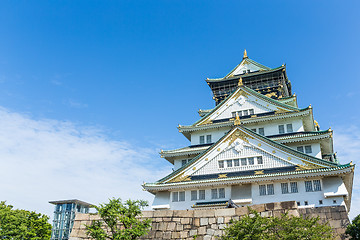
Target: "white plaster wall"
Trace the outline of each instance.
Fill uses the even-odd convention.
[[[305,153],[308,155],[316,157],[321,159],[322,157],[322,155],[320,143],[312,143],[310,144],[304,144],[292,145],[288,146],[292,148],[296,151],[298,146],[303,146],[305,149],[305,146],[307,146],[311,145],[312,151],[312,153]]]
[[[212,143],[216,142],[217,141],[227,133],[231,128],[229,127],[222,127],[224,128],[206,130],[198,131],[192,133],[191,136],[191,145],[196,145],[200,144],[200,136],[205,136],[205,144],[206,142],[206,135],[212,135]]]
[[[252,201],[251,205],[267,203],[275,202],[290,201],[295,201],[300,202],[300,207],[311,207],[332,206],[345,205],[344,197],[335,197],[325,198],[323,193],[335,189],[324,189],[324,185],[322,183],[322,191],[312,192],[305,192],[305,179],[297,180],[289,180],[289,181],[285,179],[284,181],[271,182],[267,182],[253,183],[251,187],[251,193]],[[231,197],[231,186],[224,186],[212,188],[225,188],[225,199],[211,199],[211,188],[207,188],[186,189],[185,194],[185,202],[172,202],[172,194],[170,191],[170,200],[169,198],[170,209],[175,210],[180,210],[193,209],[192,206],[197,202],[202,202],[200,201],[208,202],[214,201],[229,200]],[[286,182],[290,182],[292,181],[297,182],[298,186],[298,193],[281,194],[281,183]],[[274,184],[274,195],[270,195],[260,196],[259,191],[259,184],[270,184],[272,183]],[[197,200],[191,201],[191,190],[201,190],[205,189],[205,200]],[[165,204],[163,199],[159,199],[158,203]],[[304,206],[304,201],[308,201],[308,206]],[[319,204],[319,200],[323,201],[322,205]],[[248,204],[240,204],[242,207]],[[333,200],[336,200],[336,204],[333,203]]]
[[[305,180],[291,180],[289,181],[285,180],[283,181],[274,183],[274,195],[270,195],[260,196],[259,191],[259,185],[267,184],[271,184],[273,182],[264,182],[252,184],[252,194],[253,204],[257,204],[274,202],[289,201],[295,201],[300,202],[300,207],[311,207],[330,206],[345,205],[344,198],[342,197],[337,197],[325,199],[324,194],[324,189],[322,185],[322,191],[310,192],[305,191]],[[296,181],[298,186],[298,193],[294,193],[282,194],[281,189],[281,182],[289,182],[292,181]],[[309,206],[305,206],[305,201],[308,201]],[[337,200],[337,204],[333,204],[333,200]],[[323,201],[322,205],[319,204],[319,200]],[[290,191],[290,185],[289,188]]]
[[[252,129],[256,128],[257,134],[259,128],[264,128],[265,136],[277,135],[279,132],[278,126],[280,125],[284,125],[285,129],[285,133],[287,133],[286,130],[286,124],[292,124],[293,128],[293,132],[300,132],[304,131],[303,122],[301,119],[290,119],[286,120],[280,120],[275,122],[260,124],[246,124],[245,126],[250,129]],[[200,136],[205,136],[205,144],[206,142],[206,135],[212,134],[212,142],[216,142],[217,141],[227,133],[231,128],[229,127],[225,127],[223,128],[206,130],[196,131],[191,134],[191,145],[196,145],[200,144]]]
[[[279,130],[278,126],[280,125],[284,125],[285,129],[285,133],[287,133],[286,124],[292,124],[293,130],[293,132],[299,132],[304,131],[303,122],[301,119],[288,119],[286,120],[280,120],[275,122],[259,124],[249,124],[245,125],[247,128],[252,129],[256,128],[257,129],[256,131],[258,132],[258,128],[264,128],[265,136],[268,136],[275,135],[279,134]]]
[[[243,71],[245,70],[247,70],[245,71],[250,70],[250,72],[259,71],[260,69],[259,67],[253,64],[241,64],[241,65],[237,67],[238,68],[234,70],[233,75],[237,75],[244,74]]]
[[[172,202],[172,193],[170,193],[170,209],[173,210],[180,210],[193,209],[192,206],[197,202],[201,202],[218,201],[222,201],[230,199],[231,195],[231,187],[229,186],[222,186],[220,187],[213,187],[216,188],[225,188],[225,198],[219,199],[211,199],[211,190],[212,188],[202,188],[190,189],[186,189],[185,194],[185,201],[183,202]],[[197,200],[191,201],[191,191],[194,190],[203,190],[205,189],[205,200]]]

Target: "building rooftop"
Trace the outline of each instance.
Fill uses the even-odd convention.
[[[95,205],[93,204],[92,204],[76,199],[73,199],[69,200],[62,200],[54,201],[50,201],[48,202],[55,205],[59,204],[74,203],[87,207],[88,207],[92,208],[91,207]]]

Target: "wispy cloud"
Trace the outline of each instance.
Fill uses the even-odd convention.
[[[353,189],[352,202],[350,214],[350,219],[353,219],[356,215],[360,214],[360,178],[358,172],[359,172],[360,160],[359,158],[360,154],[360,127],[353,125],[345,127],[340,126],[334,128],[334,143],[335,151],[337,151],[340,162],[344,164],[353,161],[353,163],[357,165],[355,169],[355,173]]]
[[[46,119],[36,120],[26,115],[12,112],[0,107],[0,174],[1,178],[0,185],[0,200],[6,200],[15,207],[38,211],[52,216],[53,207],[46,202],[50,200],[71,199],[76,198],[96,204],[105,201],[111,197],[117,197],[148,200],[152,202],[152,195],[141,190],[142,181],[155,181],[168,173],[170,168],[159,168],[158,166],[161,162],[155,150],[133,146],[125,141],[118,141],[110,139],[98,128],[80,126],[72,123]]]
[[[77,108],[87,108],[88,106],[87,104],[83,103],[80,102],[73,99],[68,99],[66,102],[66,104],[70,106],[70,107]]]

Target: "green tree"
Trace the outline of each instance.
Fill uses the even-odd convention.
[[[40,214],[30,211],[17,209],[13,209],[13,206],[9,205],[8,206],[3,200],[0,204],[0,239],[11,239],[34,240],[43,240],[50,239],[51,235],[51,224],[48,223],[49,217],[45,215]]]
[[[351,224],[348,225],[345,233],[349,235],[351,238],[349,239],[360,240],[360,214],[354,218]]]
[[[99,240],[111,239],[112,240],[126,240],[135,239],[146,234],[150,228],[151,219],[145,219],[141,220],[140,218],[142,214],[140,210],[149,204],[145,201],[139,200],[133,201],[128,199],[124,204],[119,197],[118,199],[112,198],[114,199],[109,199],[109,203],[101,204],[98,206],[94,206],[98,212],[101,220],[94,220],[91,225],[86,225],[87,232],[88,236],[94,239]]]
[[[307,218],[290,216],[286,213],[279,217],[262,217],[260,214],[253,210],[249,209],[250,214],[246,215],[235,221],[231,221],[229,225],[225,229],[224,235],[220,238],[224,240],[231,239],[253,240],[262,239],[266,239],[273,240],[277,239],[284,240],[292,240],[296,239],[307,240],[333,239],[332,228],[326,223],[320,223],[318,217],[312,218]]]

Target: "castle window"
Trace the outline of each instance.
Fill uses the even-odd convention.
[[[218,162],[219,166],[219,168],[224,168],[224,161],[223,160]]]
[[[195,190],[193,191],[191,191],[191,199],[192,201],[197,200],[197,191]]]
[[[205,142],[205,136],[200,136],[199,139],[200,144],[204,144]]]
[[[252,115],[254,114],[254,109],[249,109],[249,114]]]
[[[263,136],[265,136],[264,129],[265,128],[259,128],[258,131],[259,134]]]
[[[205,190],[199,190],[199,200],[205,200]]]
[[[256,127],[255,129],[251,129],[252,131],[256,133]]]
[[[178,192],[173,192],[172,195],[172,202],[178,202],[179,201],[178,196]]]
[[[322,205],[323,203],[323,201],[321,200],[319,200],[319,205]]]
[[[259,164],[263,164],[263,160],[261,156],[260,156],[258,157],[257,158],[257,163]]]
[[[333,200],[333,204],[336,204],[337,202],[337,200]]]
[[[304,201],[304,205],[307,206],[308,205],[308,201]]]
[[[243,110],[243,115],[245,116],[249,115],[248,110]]]
[[[225,198],[225,190],[224,188],[221,188],[217,189],[211,189],[211,197],[212,199],[216,199]]]
[[[286,124],[287,130],[288,134],[289,133],[293,132],[293,128],[292,124]]]
[[[181,192],[173,192],[172,195],[172,202],[186,201],[185,200],[185,192],[183,191]]]
[[[320,180],[314,180],[312,181],[305,181],[305,188],[306,192],[321,191],[321,184]]]
[[[235,159],[234,162],[234,166],[240,166],[239,161],[239,159]]]
[[[312,149],[311,145],[307,145],[309,146],[305,146],[305,153],[312,153]]]
[[[179,201],[185,201],[185,192],[183,191],[184,192],[179,192]]]
[[[232,160],[228,160],[226,161],[227,163],[227,167],[232,167]]]
[[[248,68],[247,73],[250,73],[251,70],[249,69]]]
[[[255,158],[252,157],[248,158],[249,165],[254,165],[254,159]]]
[[[313,180],[314,190],[315,191],[321,191],[321,184],[320,180]]]
[[[280,125],[278,126],[279,132],[279,134],[281,134],[285,133],[284,125]]]
[[[242,158],[241,161],[241,165],[243,166],[247,165],[247,163],[246,158]]]
[[[185,159],[186,160],[182,160],[182,166],[183,166],[187,164],[187,160]]]
[[[259,192],[260,196],[262,196],[266,195],[266,185],[259,185]]]
[[[211,143],[212,141],[212,136],[210,135],[206,135],[206,143]]]
[[[297,202],[297,205],[300,206],[302,204],[299,202]]]
[[[259,185],[259,192],[260,196],[269,195],[274,195],[274,185],[272,184],[269,184],[265,185]]]
[[[297,193],[298,191],[298,189],[297,182],[290,182],[290,185],[291,193]]]
[[[289,193],[288,184],[289,183],[281,183],[281,186],[282,194],[286,194]]]
[[[297,149],[297,151],[304,153],[304,147],[302,146],[298,146]]]

